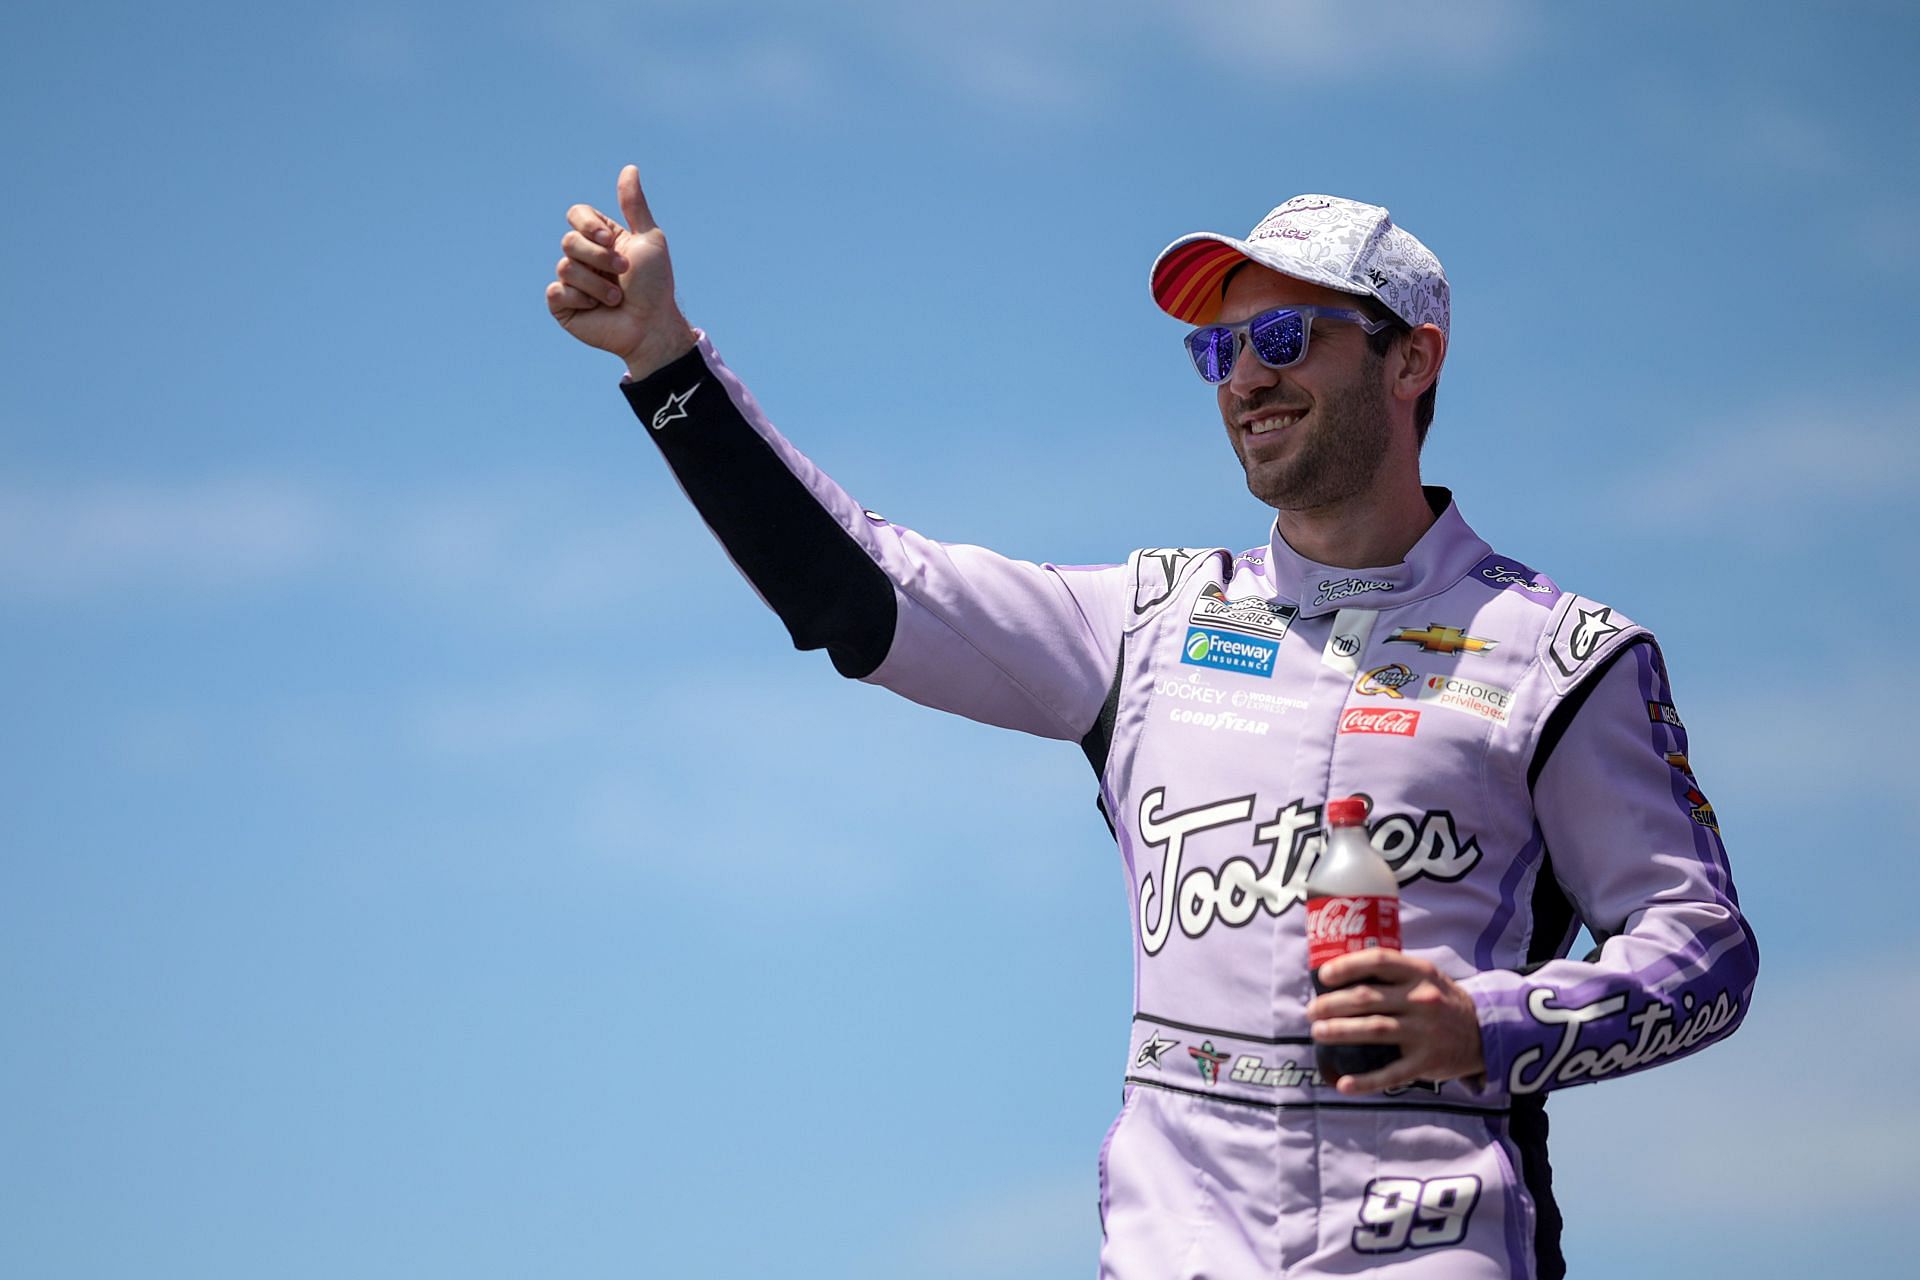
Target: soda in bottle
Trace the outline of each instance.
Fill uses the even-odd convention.
[[[1320,967],[1341,954],[1372,948],[1400,949],[1398,887],[1393,871],[1369,841],[1365,821],[1369,804],[1363,796],[1329,800],[1325,807],[1326,844],[1306,881],[1308,957],[1315,993],[1329,990],[1320,980]],[[1396,1045],[1316,1045],[1316,1059],[1323,1081],[1330,1086],[1341,1076],[1369,1072],[1388,1065],[1401,1055]]]

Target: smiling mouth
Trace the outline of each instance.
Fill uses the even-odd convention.
[[[1290,410],[1260,414],[1243,419],[1240,425],[1248,434],[1257,436],[1292,426],[1305,416],[1305,410]]]

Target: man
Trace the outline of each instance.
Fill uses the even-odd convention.
[[[568,332],[627,361],[626,395],[704,518],[801,648],[825,648],[840,672],[983,721],[1079,743],[1093,765],[1132,893],[1137,1001],[1123,1106],[1101,1152],[1103,1276],[1557,1276],[1563,1273],[1545,1146],[1544,1091],[1657,1064],[1727,1035],[1744,1015],[1758,961],[1652,636],[1612,608],[1573,594],[1478,539],[1441,489],[1422,489],[1417,461],[1447,347],[1450,291],[1438,260],[1379,207],[1326,196],[1294,197],[1241,239],[1206,232],[1175,240],[1153,265],[1158,305],[1192,326],[1186,353],[1209,384],[1251,491],[1277,510],[1270,540],[1249,550],[1153,548],[1103,568],[1041,566],[928,539],[867,512],[790,446],[675,305],[667,249],[631,166],[618,179],[623,222],[576,204],[548,306]],[[1369,835],[1401,884],[1404,951],[1372,950],[1329,962],[1316,998],[1305,959],[1303,884],[1321,847],[1325,801],[1354,793],[1370,797]],[[1314,1071],[1314,1044],[1396,1045],[1398,1061],[1327,1082]],[[1602,945],[1581,962],[1567,956],[1582,923]]]

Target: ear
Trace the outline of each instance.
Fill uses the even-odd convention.
[[[1447,338],[1436,325],[1428,323],[1411,330],[1396,347],[1397,362],[1390,364],[1390,392],[1395,398],[1411,402],[1416,401],[1437,379],[1447,351]]]

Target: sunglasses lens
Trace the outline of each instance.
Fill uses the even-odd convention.
[[[1218,384],[1231,375],[1236,341],[1231,330],[1216,326],[1193,330],[1186,338],[1187,349],[1197,371],[1206,382]]]
[[[1296,363],[1304,353],[1307,330],[1305,319],[1297,312],[1285,309],[1266,312],[1254,318],[1249,327],[1250,344],[1261,361],[1269,366],[1282,367]]]

